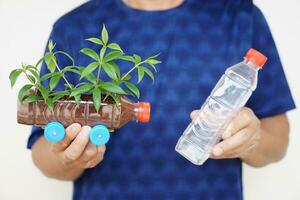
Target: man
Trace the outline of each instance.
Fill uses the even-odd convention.
[[[33,161],[46,176],[58,179],[75,181],[73,199],[201,199],[205,200],[216,199],[242,199],[241,161],[257,168],[281,160],[287,150],[289,126],[285,112],[295,107],[270,30],[261,12],[250,0],[122,0],[94,0],[87,3],[65,15],[55,23],[50,38],[55,41],[57,50],[70,51],[80,65],[88,64],[88,60],[77,52],[84,46],[89,45],[84,39],[100,34],[102,24],[106,24],[111,40],[119,43],[128,54],[137,52],[145,57],[160,51],[163,63],[158,70],[157,79],[153,85],[149,79],[140,85],[143,99],[148,100],[152,103],[152,121],[148,124],[139,124],[131,123],[114,133],[108,145],[97,147],[90,143],[88,137],[91,127],[74,124],[66,128],[66,137],[62,142],[55,144],[48,143],[43,136],[43,129],[34,126],[28,145],[32,150]],[[174,151],[175,144],[189,122],[188,114],[203,103],[215,84],[227,67],[240,61],[245,52],[251,47],[258,49],[270,59],[259,74],[258,87],[245,107],[238,114],[223,134],[223,140],[213,148],[211,158],[201,167],[194,165]],[[78,83],[80,77],[68,77],[74,84]],[[67,65],[64,59],[59,59],[60,64]],[[194,118],[197,111],[193,111],[190,116]],[[46,67],[42,66],[42,73],[46,73]]]

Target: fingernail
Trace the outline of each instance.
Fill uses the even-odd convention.
[[[223,152],[222,148],[221,148],[217,146],[218,147],[214,147],[213,152],[214,155],[216,156],[220,156]]]
[[[88,138],[89,136],[90,130],[91,128],[87,126],[83,126],[81,129],[79,136],[83,138]]]

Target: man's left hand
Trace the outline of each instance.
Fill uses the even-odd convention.
[[[256,147],[260,140],[261,134],[261,128],[260,121],[255,115],[251,109],[244,107],[238,113],[228,126],[226,130],[222,135],[223,141],[217,144],[212,148],[212,152],[210,157],[214,159],[239,158],[243,158],[249,153]],[[194,119],[197,111],[193,111],[191,114],[191,118]]]

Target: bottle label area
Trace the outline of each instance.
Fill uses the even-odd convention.
[[[187,127],[177,144],[175,149],[182,155],[196,165],[202,165],[209,156],[212,145],[213,146],[221,139],[221,135],[225,129],[241,107],[243,107],[251,95],[252,93],[251,89],[240,83],[237,76],[232,72],[228,74],[223,75],[204,104],[202,105],[201,110],[198,114],[197,118]]]

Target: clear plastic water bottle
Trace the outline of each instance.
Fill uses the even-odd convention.
[[[246,103],[255,89],[256,89],[257,83],[258,70],[261,69],[267,60],[267,58],[259,52],[251,48],[246,54],[243,61],[228,68],[225,73],[218,82],[205,102],[194,121],[190,123],[178,141],[176,147],[175,146],[176,151],[196,165],[202,165],[208,158],[212,147],[220,141],[222,134],[230,122],[237,113]]]

